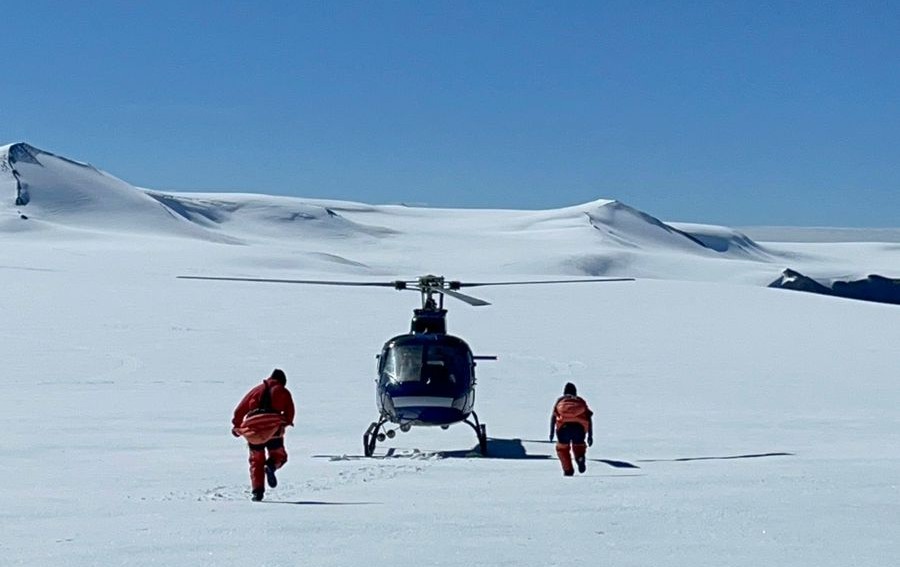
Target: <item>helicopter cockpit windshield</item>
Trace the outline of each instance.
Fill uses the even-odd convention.
[[[424,345],[407,345],[392,348],[385,359],[384,372],[391,382],[397,383],[412,382],[419,382],[421,379]]]
[[[425,386],[453,391],[461,387],[468,388],[471,371],[471,356],[468,349],[457,345],[439,344],[406,344],[396,345],[389,349],[384,360],[383,375],[394,384],[405,384],[418,383]]]

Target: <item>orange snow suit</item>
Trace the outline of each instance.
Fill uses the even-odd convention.
[[[590,432],[593,413],[588,406],[585,400],[578,396],[574,395],[564,395],[558,399],[554,407],[553,414],[555,418],[557,432],[563,424],[570,423],[578,423],[583,427],[585,432]]]
[[[290,391],[278,381],[272,378],[268,378],[248,392],[235,408],[232,421],[233,433],[237,436],[242,436],[247,440],[250,452],[249,458],[251,486],[254,493],[264,491],[265,470],[268,465],[273,471],[282,467],[288,461],[283,439],[285,426],[292,425],[295,414],[295,408]]]
[[[574,472],[572,458],[573,454],[581,472],[584,472],[584,466],[587,447],[585,443],[585,435],[592,436],[592,412],[584,399],[576,395],[564,395],[558,399],[554,406],[551,418],[551,427],[555,428],[557,439],[556,450],[565,475],[570,477]]]

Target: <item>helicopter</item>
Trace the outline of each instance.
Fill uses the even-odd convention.
[[[479,454],[487,456],[487,430],[474,410],[476,381],[475,370],[477,360],[497,360],[495,355],[475,355],[464,339],[447,333],[444,297],[450,297],[475,307],[488,306],[489,302],[460,292],[460,288],[494,286],[634,281],[634,278],[607,278],[490,282],[464,282],[447,280],[443,276],[423,275],[414,280],[374,281],[340,281],[204,276],[176,276],[183,279],[344,286],[391,287],[397,290],[411,290],[420,292],[422,307],[414,309],[409,332],[394,336],[385,342],[377,358],[376,402],[379,415],[363,433],[363,452],[366,457],[374,456],[376,444],[395,437],[397,429],[407,433],[413,426],[438,426],[445,430],[455,423],[465,423],[473,429],[477,437]]]

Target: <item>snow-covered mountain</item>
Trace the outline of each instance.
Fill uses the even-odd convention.
[[[0,194],[5,195],[0,232],[44,231],[65,238],[113,232],[121,238],[137,235],[194,240],[201,244],[242,245],[249,269],[270,271],[287,270],[408,276],[427,272],[460,274],[479,273],[486,257],[500,257],[505,271],[521,275],[540,274],[614,276],[769,284],[786,268],[808,271],[836,270],[833,276],[846,273],[897,275],[897,263],[865,264],[853,253],[830,258],[804,252],[803,247],[762,245],[737,230],[719,226],[665,222],[616,200],[601,200],[570,207],[544,211],[437,209],[248,194],[216,193],[171,193],[135,187],[90,165],[19,143],[0,147]]]

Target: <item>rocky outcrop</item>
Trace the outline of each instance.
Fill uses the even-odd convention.
[[[831,283],[830,287],[816,280],[791,269],[786,269],[779,278],[771,283],[768,287],[808,292],[853,299],[900,305],[900,279],[893,279],[873,274],[863,279],[846,281],[836,280]]]

